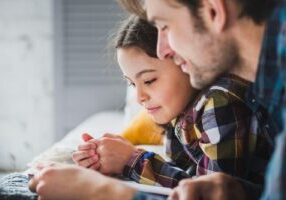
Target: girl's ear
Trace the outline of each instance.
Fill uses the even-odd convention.
[[[203,0],[203,5],[202,9],[203,15],[208,26],[210,30],[211,30],[218,33],[222,32],[224,30],[227,23],[227,14],[228,16],[227,9],[226,0],[207,0]]]

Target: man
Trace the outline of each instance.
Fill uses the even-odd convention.
[[[220,75],[224,73],[232,73],[251,81],[255,81],[253,88],[253,92],[248,95],[249,105],[257,114],[266,108],[270,117],[265,120],[265,128],[269,128],[278,134],[282,129],[281,110],[283,95],[283,91],[285,87],[285,47],[285,4],[283,8],[283,1],[273,1],[269,0],[257,1],[230,0],[232,1],[214,0],[179,0],[175,1],[161,0],[144,0],[147,17],[157,28],[159,32],[157,50],[158,56],[162,59],[169,57],[174,57],[177,64],[181,66],[182,70],[190,74],[192,85],[197,88],[202,89],[211,83]],[[144,15],[143,7],[138,0],[127,0],[121,1],[127,9],[139,15]],[[253,194],[254,191],[258,192],[256,188],[242,180],[238,180],[249,195]],[[193,191],[193,181],[185,180],[180,188],[185,188],[185,191]],[[269,17],[275,5],[281,6],[280,10],[275,11],[271,20]],[[285,153],[284,143],[278,145],[280,154]],[[286,185],[278,179],[278,184],[281,183],[281,188]],[[255,79],[259,63],[259,73],[256,80]],[[266,32],[263,44],[262,41],[266,28]],[[186,192],[176,193],[181,194],[186,195]],[[272,87],[276,89],[271,91]],[[281,141],[286,140],[283,137]],[[252,198],[258,198],[256,195]],[[280,170],[281,174],[285,173]],[[261,57],[259,61],[259,54]]]
[[[251,81],[255,81],[253,89],[249,95],[249,104],[255,111],[262,107],[266,109],[270,116],[266,121],[266,129],[269,121],[269,127],[278,133],[282,130],[281,111],[286,115],[286,105],[283,101],[283,91],[285,87],[286,50],[285,27],[285,1],[273,14],[267,26],[266,22],[270,17],[271,12],[276,3],[272,0],[200,0],[196,1],[184,0],[145,0],[145,4],[148,18],[159,30],[158,47],[158,56],[163,59],[169,56],[173,57],[183,70],[190,74],[192,85],[198,88],[204,88],[224,72],[232,73]],[[192,180],[184,180],[173,192],[170,197],[174,199],[226,199],[235,198],[242,199],[251,195],[252,190],[257,191],[254,186],[243,181],[220,173],[216,173]],[[286,142],[286,130],[279,135],[279,141],[276,145],[276,149],[270,167],[263,199],[286,199],[284,188],[285,188]],[[116,185],[114,181],[103,177],[94,172],[84,180],[82,177],[87,171],[72,168],[78,175],[76,180],[80,180],[81,184],[72,183],[73,191],[78,191],[83,185],[91,191],[99,191],[101,185],[102,191],[108,188],[105,198],[110,199],[112,191],[119,198],[120,194],[129,195],[125,199],[132,199],[135,194],[135,199],[148,199],[151,195],[143,193],[137,193],[132,189],[121,185],[110,190],[111,184]],[[57,174],[61,169],[51,168],[43,172],[31,182],[31,187],[36,189],[42,197],[49,197],[47,191],[52,191],[52,187],[56,187],[56,179],[64,180],[69,169],[61,170],[62,174]],[[129,9],[137,5],[138,1],[124,0]],[[89,182],[92,176],[99,179],[103,184],[93,181],[93,189],[91,189],[92,182]],[[89,199],[83,195],[81,199]],[[137,10],[142,15],[142,9]],[[257,70],[258,74],[255,80]]]

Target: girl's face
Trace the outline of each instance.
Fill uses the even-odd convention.
[[[194,89],[192,89],[189,80],[189,76],[181,71],[180,67],[176,66],[171,59],[161,60],[149,56],[139,48],[133,47],[127,48],[119,48],[117,51],[117,56],[118,62],[123,73],[130,85],[134,87],[137,93],[137,100],[148,112],[157,124],[166,124],[179,115],[185,108],[194,95]]]

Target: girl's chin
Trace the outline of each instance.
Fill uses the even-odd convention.
[[[152,116],[153,121],[157,124],[162,125],[167,124],[172,120],[167,120],[167,119],[154,116]]]

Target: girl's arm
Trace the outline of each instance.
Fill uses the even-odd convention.
[[[178,185],[180,180],[186,178],[190,178],[191,176],[181,169],[167,162],[161,157],[157,154],[143,150],[144,149],[137,149],[137,151],[133,154],[131,158],[127,164],[124,168],[123,173],[124,176],[129,178],[139,183],[151,185],[158,185],[172,188]]]

